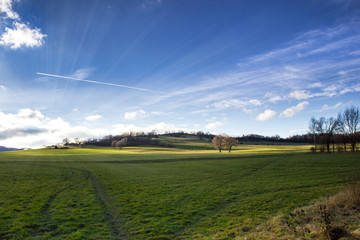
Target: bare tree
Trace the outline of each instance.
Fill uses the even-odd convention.
[[[330,153],[330,143],[334,134],[337,130],[338,124],[338,120],[332,117],[326,119],[323,117],[322,117],[317,121],[317,125],[316,129],[322,138],[324,144],[325,144],[328,153],[329,151]]]
[[[350,141],[352,151],[355,151],[356,147],[357,139],[357,135],[360,127],[359,125],[360,121],[359,108],[357,107],[352,106],[349,108],[347,108],[343,114],[343,117],[344,125]]]
[[[225,136],[221,135],[217,135],[213,138],[212,143],[214,147],[214,148],[219,150],[220,153],[225,144],[223,143],[225,143],[224,138],[225,140]]]
[[[231,151],[232,147],[238,145],[239,141],[238,143],[238,140],[232,137],[225,137],[223,140],[224,144],[223,142],[225,149],[226,147],[229,151],[230,153]]]
[[[348,137],[348,131],[347,133],[344,117],[344,115],[340,113],[338,115],[338,128],[339,136],[338,138],[339,142],[342,142],[345,153],[347,151]]]

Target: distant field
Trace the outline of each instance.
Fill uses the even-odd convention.
[[[169,139],[161,139],[177,146],[176,148],[138,147],[128,147],[120,150],[108,148],[48,149],[0,153],[0,239],[232,239],[236,236],[243,237],[259,224],[282,212],[286,213],[315,199],[332,194],[340,189],[345,176],[360,169],[360,161],[359,154],[306,154],[310,146],[294,145],[241,145],[230,152],[219,153],[211,148],[210,143],[193,139]]]

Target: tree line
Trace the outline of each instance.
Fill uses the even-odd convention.
[[[97,138],[91,139],[89,139],[81,142],[82,145],[109,146],[114,147],[119,147],[117,148],[128,146],[140,146],[144,145],[168,147],[174,147],[173,145],[161,143],[158,138],[158,133],[157,135],[155,131],[153,131],[148,133],[140,132],[127,132],[120,135],[109,135],[102,138],[96,139]]]
[[[340,152],[345,151],[350,147],[350,151],[354,151],[358,150],[357,146],[357,142],[360,134],[359,130],[360,126],[360,116],[359,107],[352,106],[339,113],[337,117],[328,117],[330,118],[321,117],[318,119],[312,117],[309,123],[309,133],[312,139],[314,146],[311,150],[314,152],[327,152],[336,151],[336,150]]]

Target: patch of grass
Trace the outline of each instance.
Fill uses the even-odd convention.
[[[0,153],[0,239],[83,239],[133,239],[229,239],[246,237],[257,227],[281,212],[290,213],[294,208],[302,206],[313,200],[338,191],[345,175],[359,168],[358,154],[306,154],[308,146],[295,145],[279,146],[240,145],[231,153],[219,153],[215,150],[201,150],[204,143],[200,142],[200,149],[181,148],[127,147],[122,149],[100,148],[47,149]],[[183,139],[184,147],[192,142],[197,140]]]
[[[332,240],[343,239],[353,240],[360,239],[360,177],[352,177],[346,181],[344,189],[335,195],[326,199],[321,199],[310,205],[305,207],[299,208],[292,212],[288,215],[284,214],[277,217],[263,224],[255,229],[252,233],[248,235],[248,239],[328,239]]]

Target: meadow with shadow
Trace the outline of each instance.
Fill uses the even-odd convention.
[[[235,239],[242,239],[255,230],[259,225],[280,214],[288,214],[296,208],[309,204],[319,198],[333,195],[341,189],[348,175],[359,170],[360,164],[358,153],[330,154],[309,154],[307,145],[239,145],[230,153],[211,150],[209,142],[190,139],[170,139],[172,144],[181,144],[180,148],[142,147],[127,147],[120,149],[102,147],[30,150],[0,153],[0,239]]]

